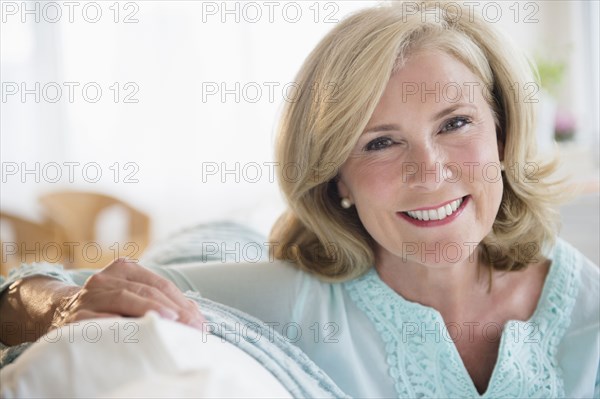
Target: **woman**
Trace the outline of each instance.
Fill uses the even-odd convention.
[[[333,87],[332,96],[322,97],[319,90],[302,90],[296,102],[287,104],[280,128],[276,155],[281,166],[279,181],[290,208],[273,228],[271,242],[277,262],[150,268],[119,262],[94,275],[72,272],[75,286],[40,276],[16,281],[1,300],[3,319],[31,325],[58,326],[75,320],[112,315],[139,316],[151,310],[196,326],[201,318],[179,292],[192,289],[203,296],[245,311],[273,326],[303,349],[348,395],[362,397],[524,397],[590,396],[599,392],[598,268],[567,244],[556,239],[557,214],[553,209],[562,187],[549,181],[555,163],[536,163],[533,104],[523,101],[519,88],[533,80],[530,65],[492,27],[456,3],[425,2],[393,4],[359,12],[337,25],[309,56],[296,79],[301,88]],[[24,341],[15,335],[1,337],[7,345]],[[285,165],[293,165],[300,174],[288,179]],[[52,271],[68,283],[70,276]]]

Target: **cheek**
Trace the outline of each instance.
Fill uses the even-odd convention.
[[[454,148],[452,154],[453,161],[460,163],[470,162],[468,163],[482,167],[488,163],[499,162],[497,144],[494,140],[488,139],[480,136],[461,143],[462,144]]]
[[[400,173],[394,166],[387,163],[377,162],[372,161],[362,163],[356,167],[348,170],[350,179],[347,179],[348,186],[358,206],[363,205],[367,206],[378,203],[383,203],[390,200],[393,196],[398,194],[396,191],[397,184],[392,184],[400,177]]]
[[[490,228],[495,219],[501,202],[503,191],[503,183],[499,163],[497,148],[495,143],[489,142],[486,146],[479,145],[468,151],[465,149],[462,153],[462,162],[465,167],[462,171],[466,172],[461,179],[464,183],[471,187],[470,191],[473,197],[475,206],[475,217],[480,221],[485,224],[486,228]]]
[[[503,185],[501,178],[498,182],[489,182],[479,190],[476,191],[477,198],[474,199],[475,208],[475,217],[482,227],[484,233],[489,232],[492,228],[497,216],[502,199]]]
[[[448,154],[447,161],[452,165],[458,168],[457,173],[460,173],[462,182],[467,184],[478,183],[487,183],[501,181],[500,168],[500,161],[497,148],[497,144],[491,135],[481,135],[469,141],[465,141],[454,147]]]

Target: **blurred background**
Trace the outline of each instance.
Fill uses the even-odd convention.
[[[378,1],[108,1],[1,1],[0,37],[0,152],[2,168],[0,199],[3,272],[20,261],[49,260],[75,267],[102,266],[115,256],[139,257],[147,247],[189,226],[220,220],[239,222],[265,235],[284,208],[274,177],[273,142],[277,122],[283,103],[294,99],[294,76],[317,41],[346,15]],[[541,76],[538,140],[541,151],[549,153],[557,146],[564,155],[563,171],[581,193],[563,212],[566,221],[562,234],[598,263],[599,68],[599,2],[586,1],[472,1],[472,10],[498,26],[537,60]]]

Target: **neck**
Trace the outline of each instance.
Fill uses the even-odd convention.
[[[490,267],[481,263],[477,256],[471,256],[461,261],[450,264],[426,264],[399,258],[389,253],[381,251],[377,256],[376,269],[382,280],[405,299],[433,308],[451,319],[459,319],[467,316],[467,312],[487,293],[490,274]]]

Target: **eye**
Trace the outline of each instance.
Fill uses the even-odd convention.
[[[471,119],[464,117],[456,117],[451,119],[442,127],[442,131],[444,132],[457,130],[471,123]]]
[[[365,151],[377,151],[382,150],[390,146],[394,143],[392,139],[388,137],[379,137],[369,142],[364,148]]]

